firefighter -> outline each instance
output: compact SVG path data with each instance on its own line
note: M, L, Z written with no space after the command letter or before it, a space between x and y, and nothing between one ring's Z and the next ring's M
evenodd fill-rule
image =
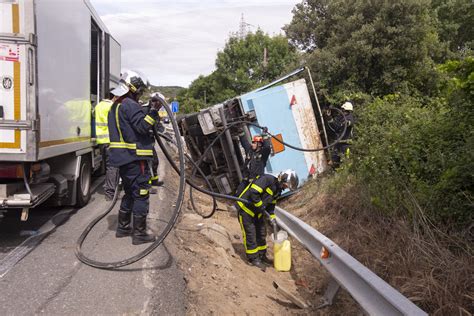
M344 130L344 125L347 124L346 130L340 141L334 147L332 154L332 165L336 168L340 166L342 156L349 158L350 150L349 148L351 143L353 126L354 124L353 109L353 105L350 101L346 101L341 107L343 112L343 116L340 115L334 118L331 118L328 122L330 129L339 137Z
M249 142L243 131L239 136L240 142L245 151L246 155L242 171L243 180L239 185L236 191L238 197L251 181L264 174L265 169L268 158L271 152L270 138L267 136L268 129L264 126L262 135L257 135L253 136L251 145Z
M158 169L159 165L159 161L157 153L155 147L153 147L153 161L151 167L152 174L151 178L151 182L152 186L163 186L165 182L159 180ZM155 92L150 95L150 101L142 106L145 114L148 114L150 110L154 108L157 109L161 106L160 99L165 100L165 98L160 92ZM158 122L157 130L160 132L164 132L164 128L162 124ZM152 189L155 191L151 191L152 194L156 193L156 189Z
M266 241L266 228L264 218L264 213L267 212L270 216L270 220L273 226L276 220L274 213L277 199L285 189L294 190L298 187L298 177L295 171L289 169L280 173L276 177L269 174L262 175L248 184L239 197L249 201L251 204L245 204L239 201L235 203L238 210L238 217L242 232L244 246L249 264L253 265L263 270L265 269L265 264L272 264L271 260L267 258L266 253L267 246Z
M147 163L153 159L153 152L154 140L150 133L155 123L160 120L156 109L151 110L146 116L138 102L140 96L148 89L148 82L140 75L133 71L124 71L121 77L119 86L111 92L118 97L109 111L108 122L110 141L110 164L118 168L125 193L119 212L116 237L123 237L132 235L132 244L136 245L155 241L155 237L147 232L146 219L149 209L150 170ZM133 212L133 230L130 226Z
M113 103L117 99L111 92L109 98L110 99L105 99L100 102L96 105L94 110L95 114L96 143L102 147L103 156L105 159L106 171L106 175L104 184L103 188L104 188L105 199L108 201L112 200L115 193L115 189L116 185L118 169L112 166L109 161L110 152L109 143L110 145L108 126L108 113Z

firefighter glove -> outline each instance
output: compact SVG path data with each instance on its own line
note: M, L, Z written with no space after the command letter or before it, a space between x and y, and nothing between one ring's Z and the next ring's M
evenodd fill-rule
M157 109L153 107L152 107L149 112L148 115L152 117L156 122L159 122L160 121L160 117Z
M277 224L276 218L272 218L271 220L270 218L270 222L272 226L278 225Z

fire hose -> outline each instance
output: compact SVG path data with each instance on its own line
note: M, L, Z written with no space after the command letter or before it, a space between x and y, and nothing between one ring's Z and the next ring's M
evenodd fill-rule
M132 257L113 262L102 262L89 258L83 253L82 248L84 242L94 226L112 211L118 199L119 194L118 177L117 178L117 184L112 202L105 212L96 217L91 223L89 223L76 242L75 254L78 259L85 264L95 268L104 269L115 269L129 265L142 259L152 252L163 243L165 239L171 231L177 220L184 200L185 186L186 182L192 188L213 198L213 208L210 214L202 217L208 218L213 215L217 207L216 198L220 198L242 202L248 204L247 200L233 196L219 193L213 191L210 183L206 178L204 173L199 167L205 157L217 140L221 138L228 129L237 125L245 124L254 126L261 129L264 129L257 124L246 121L236 121L229 123L227 127L223 129L207 147L197 162L194 162L190 156L184 153L183 145L181 139L177 122L168 104L162 99L161 101L170 118L175 136L175 140L168 136L157 131L155 125L153 132L155 139L171 166L179 174L179 186L178 193L171 218L161 234L157 236L156 240L145 249ZM286 143L270 133L267 134L279 142L288 147L296 150L310 152L325 150L334 146L341 140L345 133L348 125L344 123L344 130L336 141L324 147L310 149L300 148ZM209 190L204 189L186 177L185 172L185 160L189 161L193 166L191 179L195 176L197 171L204 178ZM179 164L177 165L162 140L163 139L177 147ZM338 111L342 113L339 109L334 109Z

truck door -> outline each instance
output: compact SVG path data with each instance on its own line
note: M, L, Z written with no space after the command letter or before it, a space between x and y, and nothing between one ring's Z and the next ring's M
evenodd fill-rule
M36 81L35 60L36 52L34 30L33 0L0 0L0 160L7 161L31 161L36 159L35 145L36 116L35 107Z

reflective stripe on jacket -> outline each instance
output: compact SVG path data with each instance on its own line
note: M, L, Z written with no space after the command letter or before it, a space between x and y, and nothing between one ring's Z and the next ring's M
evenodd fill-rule
M110 100L105 99L98 103L95 108L95 118L96 140L97 144L106 144L110 143L109 137L108 122L108 114L113 102Z
M153 156L153 152L154 138L149 134L156 121L156 112L152 112L148 115L144 114L139 104L131 98L127 97L120 103L114 103L111 108L108 115L108 124L110 139L110 162L113 167L120 167L133 161L142 160L152 160Z
M277 199L281 193L281 189L277 179L274 175L264 174L257 179L249 183L249 184L239 196L244 199L248 200L251 204L245 204L239 201L237 203L240 209L241 209L254 218L256 214L259 218L263 215L259 210L265 210L269 213L271 218L275 218L274 211Z

